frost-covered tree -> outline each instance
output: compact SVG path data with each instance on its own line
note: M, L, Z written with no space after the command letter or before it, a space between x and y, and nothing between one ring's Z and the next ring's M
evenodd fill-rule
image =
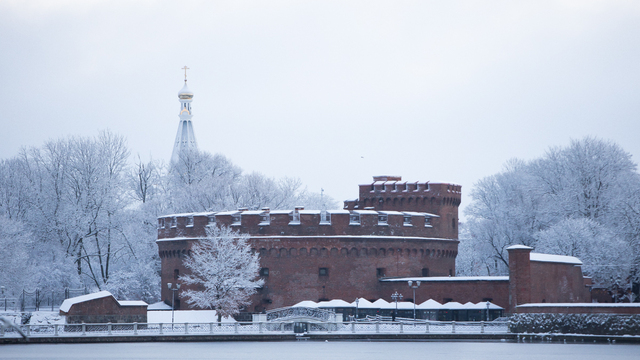
M248 235L235 232L225 227L214 227L208 230L207 237L200 240L193 245L191 256L187 257L184 264L192 273L180 276L180 281L186 285L191 285L198 290L189 289L183 293L190 305L201 308L216 310L219 323L223 316L231 316L237 314L241 307L248 306L250 296L255 293L257 288L261 287L265 281L258 278L259 264L258 254L252 253L248 241Z
M577 256L584 262L583 271L594 278L598 284L611 287L629 283L630 278L637 278L639 265L638 244L640 237L640 177L637 172L637 166L631 159L631 155L614 143L594 138L589 137L579 140L575 140L567 147L551 148L543 157L528 162L511 160L501 173L480 180L470 194L473 200L467 210L466 235L460 237L461 251L473 251L478 258L497 261L502 264L498 273L505 274L509 271L506 247L513 244L522 244L534 247L538 251ZM463 266L461 272L477 272L479 267Z

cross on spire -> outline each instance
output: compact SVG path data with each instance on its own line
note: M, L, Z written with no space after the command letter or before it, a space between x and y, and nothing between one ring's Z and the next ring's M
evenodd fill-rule
M185 84L187 81L187 70L189 69L191 69L186 66L186 65L181 69L184 69L185 73Z

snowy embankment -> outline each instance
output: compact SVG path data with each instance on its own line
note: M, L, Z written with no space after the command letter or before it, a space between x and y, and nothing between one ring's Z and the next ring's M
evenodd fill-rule
M212 310L176 310L174 313L174 323L213 323L217 322L217 318L216 311ZM147 311L147 323L172 323L172 310L164 310L162 311ZM232 318L227 317L222 319L222 322L229 323L237 322Z
M510 331L514 333L547 333L570 334L615 335L640 335L640 315L587 314L515 314L510 319Z

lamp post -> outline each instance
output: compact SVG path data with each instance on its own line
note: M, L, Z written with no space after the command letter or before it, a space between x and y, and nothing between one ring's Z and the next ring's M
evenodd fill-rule
M490 305L491 305L490 301L488 301L486 302L487 312L486 317L487 321L490 321L490 317L489 313Z
M392 300L394 300L396 305L395 312L393 318L393 320L394 322L397 315L398 305L398 301L401 300L402 300L403 296L404 295L400 294L396 291L395 293L391 295Z
M413 314L414 322L416 319L416 298L415 293L416 289L420 286L421 282L422 281L416 281L414 286L413 284L413 281L409 280L408 282L408 286L413 289L413 304L414 302L413 310Z
M355 299L356 307L355 318L357 322L358 316L358 308L359 298L357 298Z
M168 289L172 291L172 305L171 303L172 311L172 326L173 328L174 320L174 308L175 292L179 290L180 289L180 285L179 283L175 283L175 288L172 287L173 284L172 283L168 283Z
M2 293L2 297L4 298L4 311L8 310L7 309L7 302L5 294L4 296L5 290L5 286L0 286L0 289Z

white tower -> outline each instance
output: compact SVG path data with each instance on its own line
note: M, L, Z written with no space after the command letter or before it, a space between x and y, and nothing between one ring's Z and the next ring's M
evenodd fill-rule
M184 67L185 72L185 84L178 94L180 105L180 111L179 115L180 121L171 158L171 164L177 164L181 154L197 150L197 145L194 133L191 119L192 117L191 105L193 94L188 88L187 85L186 70L190 68Z

